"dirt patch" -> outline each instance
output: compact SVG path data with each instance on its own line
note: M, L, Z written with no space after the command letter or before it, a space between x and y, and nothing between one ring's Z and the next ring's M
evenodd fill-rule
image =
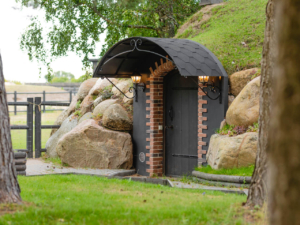
M0 204L0 216L2 216L8 214L12 214L17 212L24 211L26 207L32 206L34 204L32 203L24 202L21 204Z
M185 38L189 36L194 32L197 31L197 33L199 33L198 31L201 30L201 26L205 25L210 18L212 14L212 9L219 6L224 5L224 3L219 3L221 4L217 4L206 6L199 11L195 14L185 23L179 28L175 37L176 38Z

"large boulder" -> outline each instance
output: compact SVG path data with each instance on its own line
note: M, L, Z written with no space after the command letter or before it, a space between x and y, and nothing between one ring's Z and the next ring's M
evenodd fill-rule
M129 92L129 90L126 94L127 97L124 96L123 98L123 102L129 104L133 104L133 92ZM128 97L130 98L127 98Z
M92 95L87 95L82 102L80 106L80 114L83 115L88 112L91 112L92 110L94 99Z
M132 85L132 81L130 80L124 80L126 81L122 81L115 85L124 93L128 92L129 89ZM113 87L112 90L113 94L117 96L119 96L123 94L115 87Z
M77 96L73 96L73 98L68 108L66 109L59 115L54 123L54 125L61 125L65 119L69 116L75 111L77 102ZM50 136L51 137L58 129L53 128L51 131Z
M76 109L77 101L78 103L77 95L75 96L73 96L72 100L67 110L68 114L68 116L72 114Z
M46 144L47 153L49 157L53 158L57 157L56 149L58 141L61 139L63 135L70 131L76 126L78 122L78 118L72 114L66 119L64 121L61 125L61 126L48 140Z
M212 135L210 140L209 147L207 154L207 161L210 166L214 169L220 169L224 168L225 169L245 167L255 164L257 149L258 133L254 132L249 132L241 135L230 137L227 135L222 135L216 134Z
M226 116L226 121L228 125L242 126L246 127L253 124L253 123L258 122L259 112L259 104L260 82L260 76L248 83L238 96L236 97L228 109Z
M104 113L109 106L116 103L118 101L115 99L110 99L103 101L95 107L94 112L93 110L93 114L95 117L101 115L102 117Z
M237 72L229 76L230 90L231 93L235 96L237 96L241 91L251 80L252 76L258 72L260 70L257 68L252 68L254 69L249 69Z
M101 92L100 91L107 87L108 87L113 85L106 79L98 79L94 86L93 86L89 92L89 95L97 95ZM111 78L109 79L112 83L117 84L118 82L118 80L114 78Z
M91 119L94 117L92 113L90 112L89 112L85 114L81 117L80 118L78 124L79 124L86 120Z
M68 109L63 110L65 111L61 111L63 112L59 115L54 123L54 125L60 125L64 122L63 121L67 119L69 115L68 113ZM50 137L55 133L58 129L52 129L50 135Z
M95 120L92 119L84 121L71 131L63 136L60 140L57 146L57 153L61 159L62 162L74 167L106 169L130 169L133 163L132 142L131 137L128 133L112 131L99 126Z
M132 130L132 126L133 126L132 122L129 117L127 112L126 111L121 105L117 104L113 104L106 109L103 115L102 123L105 127L113 130L122 131L127 131Z
M88 94L91 89L95 84L97 82L98 78L93 78L89 79L85 81L80 85L77 95L78 100L83 100Z

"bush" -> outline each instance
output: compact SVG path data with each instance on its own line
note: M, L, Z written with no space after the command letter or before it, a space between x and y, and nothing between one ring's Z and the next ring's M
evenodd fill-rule
M221 129L217 129L215 133L223 135L229 135L230 137L233 136L242 134L246 132L258 132L259 128L259 124L258 123L254 123L253 125L246 128L247 127L241 126L236 126L227 124Z

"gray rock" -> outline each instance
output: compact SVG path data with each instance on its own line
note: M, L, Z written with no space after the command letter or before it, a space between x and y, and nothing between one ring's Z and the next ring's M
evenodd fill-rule
M132 96L133 98L133 93L129 92L128 93L127 91L126 96L130 97L128 98L124 96L123 99L123 101L124 103L133 104L133 100Z
M104 97L100 96L96 98L93 103L94 107L95 107L100 104L103 100L103 98Z
M71 131L66 134L59 142L57 148L57 152L62 161L62 162L74 167L83 167L105 169L131 169L133 161L132 148L132 142L130 134L122 132L112 131L99 126L95 120L90 119L84 121Z
M77 95L77 99L79 100L83 100L88 94L91 89L95 84L97 82L98 78L92 78L90 79L89 79L85 81L80 85Z
M116 86L124 93L128 92L129 89L132 85L132 81L130 80L127 80L119 82ZM117 96L119 96L123 94L115 87L113 87L112 90L113 94Z
M103 115L106 109L108 109L109 106L116 103L117 100L115 99L110 99L103 101L95 107L94 112L93 110L93 114L94 116Z
M46 144L47 154L52 158L57 157L56 149L58 141L67 133L73 129L78 123L78 118L72 114L66 119L64 121L61 125L61 126L48 140Z
M114 105L109 106L109 108L104 112L102 122L103 126L110 129L120 131L127 131L132 130L132 122L129 117L127 112L123 108L121 105L117 104L112 104Z
M88 119L90 119L94 117L92 113L90 112L89 112L85 114L79 119L78 125L79 124Z
M222 135L216 134L212 135L210 140L209 147L207 154L207 161L210 166L215 169L219 169L223 168L227 169L234 168L246 167L254 164L255 162L257 150L258 133L254 132L248 132L243 134L231 137L227 135Z
M94 86L93 87L89 92L90 95L97 95L101 92L100 91L107 87L112 86L112 84L106 79L98 79ZM117 84L118 82L118 80L114 78L109 78L109 79L112 83Z
M63 121L67 119L69 115L68 114L68 109L65 109L57 118L55 122L54 121L54 125L60 125L64 122ZM50 135L50 137L55 133L58 129L52 129Z

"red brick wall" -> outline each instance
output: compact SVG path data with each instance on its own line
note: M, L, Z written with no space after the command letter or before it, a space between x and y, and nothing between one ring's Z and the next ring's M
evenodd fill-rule
M146 172L148 172L150 176L156 175L161 176L163 175L163 157L164 157L163 153L164 145L163 141L164 139L163 134L164 136L163 129L159 131L159 126L163 127L164 123L164 113L163 90L163 77L155 77L157 78L150 77L148 79L147 86L150 90L150 92L146 94L147 98L146 103L150 105L146 109L146 111L149 112L146 116L147 119L151 119L146 124L147 128L147 132L149 136L146 141L149 143L145 148L149 151L146 154L146 164L150 166L147 168Z
M203 155L206 155L206 150L204 150L202 146L206 146L208 144L202 140L205 137L207 137L206 133L203 131L207 129L207 125L203 125L203 121L207 121L207 117L203 117L203 113L207 112L207 109L203 107L206 103L207 105L207 100L205 100L204 101L203 96L206 96L200 88L198 88L198 166L202 166L202 164L206 162L206 159L203 158ZM199 83L199 85L203 85L201 84Z

